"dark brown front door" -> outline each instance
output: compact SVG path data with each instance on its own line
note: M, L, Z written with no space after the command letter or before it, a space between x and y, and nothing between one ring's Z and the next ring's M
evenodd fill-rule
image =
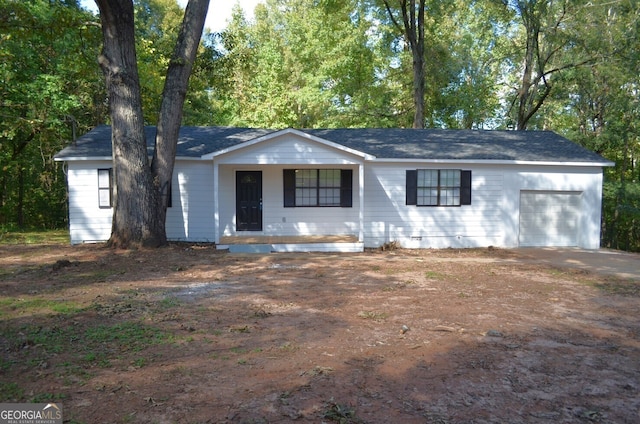
M262 231L262 171L236 171L236 231Z

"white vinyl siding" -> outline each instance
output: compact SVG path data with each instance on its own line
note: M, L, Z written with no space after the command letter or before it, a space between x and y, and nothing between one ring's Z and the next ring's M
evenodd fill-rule
M533 191L522 191L520 197L519 246L578 246L579 227L582 205L580 192L555 192Z
M599 248L602 172L600 168L503 165L461 164L452 167L472 170L472 205L457 208L419 207L406 205L405 192L406 169L426 169L418 163L397 164L381 163L368 165L365 170L365 247L377 247L387 242L398 241L405 248L455 248L497 246L504 247L514 247L530 245L546 245L540 240L534 241L527 233L530 229L524 228L524 240L520 235L521 204L519 195L523 191L580 193L580 204L576 205L574 197L570 203L569 223L565 216L563 231L571 231L570 235L559 232L555 235L551 232L544 236L551 245L574 245L591 249ZM555 206L550 204L549 214L553 215ZM438 164L438 169L447 169L443 164ZM525 227L529 226L525 217Z
M110 161L95 161L77 162L69 162L67 174L69 201L69 221L70 239L72 244L91 242L106 241L110 237L112 221L112 207L101 207L101 192L98 174L98 168L107 170L112 166ZM106 200L106 191L105 193L103 200Z
M169 240L183 240L205 242L213 242L215 238L213 218L213 164L208 162L181 161L177 159L171 188L172 207L167 209L166 232ZM75 244L87 242L101 242L110 239L113 209L100 207L99 184L97 174L97 169L108 169L111 165L111 161L69 161L67 174L69 197L69 223L71 243Z
M201 242L215 242L214 201L214 189L213 164L209 161L185 161L177 160L175 166L171 188L172 202L172 207L167 209L166 228L168 240L183 240Z
M216 159L222 164L253 165L276 165L289 164L288 169L304 165L310 167L317 165L327 166L332 165L355 165L361 163L361 158L314 141L303 139L297 136L288 134L243 149L225 154ZM331 166L335 168L344 168L342 167Z
M414 163L402 164L382 163L384 164L369 164L365 171L365 247L376 247L388 242L397 241L405 248L438 248L501 245L504 239L505 208L503 202L504 176L501 171L488 167L472 167L466 164L464 168L472 171L471 190L473 199L472 204L462 207L418 207L406 204L406 169L424 169L424 165ZM456 172L460 176L460 165L448 169L442 164L437 164L440 170Z

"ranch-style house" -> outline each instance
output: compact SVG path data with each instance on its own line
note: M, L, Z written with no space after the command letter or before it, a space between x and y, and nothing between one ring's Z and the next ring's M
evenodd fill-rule
M589 249L599 249L600 239L603 168L614 163L550 131L501 131L417 129L294 129L274 130L221 127L183 127L180 132L166 224L167 236L173 241L210 242L233 251L360 251L393 242L407 248L440 248L548 246L574 246ZM98 126L58 153L55 159L65 163L68 182L70 239L72 244L106 241L110 236L112 215L112 150L110 126ZM145 127L150 153L155 136L155 127Z

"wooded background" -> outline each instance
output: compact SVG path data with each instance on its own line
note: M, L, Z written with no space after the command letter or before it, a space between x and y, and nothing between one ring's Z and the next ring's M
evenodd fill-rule
M249 22L237 6L226 30L204 34L184 107L184 125L217 125L273 128L416 127L414 61L423 58L424 112L416 126L444 128L553 130L617 163L615 167L605 169L602 246L640 252L640 6L638 0L477 0L267 0L255 9L255 19ZM0 0L0 230L64 228L68 223L64 165L53 161L52 155L95 126L110 122L104 78L97 61L103 44L99 17L81 8L76 0ZM151 126L157 123L165 74L184 12L175 0L136 0L136 42L145 121ZM422 53L417 57L412 38L419 42L418 12L423 7Z

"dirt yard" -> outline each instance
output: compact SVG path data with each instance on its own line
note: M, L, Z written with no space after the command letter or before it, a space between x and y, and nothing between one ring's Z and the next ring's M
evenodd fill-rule
M640 423L640 282L538 263L521 250L372 251L359 254L299 254L231 255L207 246L177 244L154 251L114 251L98 246L0 246L0 402L56 402L62 405L67 423Z

